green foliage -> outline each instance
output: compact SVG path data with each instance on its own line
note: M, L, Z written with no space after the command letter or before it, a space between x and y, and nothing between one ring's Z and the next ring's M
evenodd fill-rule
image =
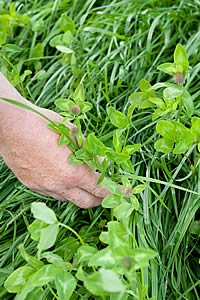
M63 123L50 123L49 127L60 135L59 144L68 146L73 153L69 160L78 165L85 163L101 173L99 180L111 193L102 203L103 207L83 211L68 203L57 202L32 192L16 181L4 164L0 162L0 299L10 299L9 289L16 293L16 300L51 299L85 299L98 298L114 300L147 299L187 299L194 300L198 298L198 254L197 243L199 234L197 216L199 205L199 152L200 147L199 120L199 87L198 82L199 64L199 33L194 29L199 20L198 4L187 1L174 1L172 10L167 1L110 1L108 6L107 1L19 1L0 2L0 68L24 96L42 107L54 109L53 102L65 121L72 120L78 128L71 130ZM31 203L46 202L47 216L40 212L34 221L29 213ZM171 81L163 82L167 77L154 68L162 63L158 68L173 77ZM82 135L92 137L85 149ZM56 220L49 211L50 206L55 213ZM188 65L188 57L192 68ZM139 82L139 90L135 90ZM181 44L187 48L187 53Z
M126 128L128 125L128 118L122 113L111 107L108 107L107 111L111 122L115 127L120 128Z

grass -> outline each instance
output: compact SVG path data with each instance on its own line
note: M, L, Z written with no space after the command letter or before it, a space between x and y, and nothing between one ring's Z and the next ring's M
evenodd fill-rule
M56 110L53 103L55 99L69 95L71 88L76 86L81 77L86 74L85 84L87 100L93 103L93 110L87 114L84 128L85 136L92 132L109 146L112 136L113 127L106 116L106 105L111 104L122 112L126 111L128 98L130 94L138 89L139 80L144 78L153 83L169 78L156 70L156 66L164 62L172 60L175 45L180 42L186 47L192 69L187 83L195 105L195 115L200 116L199 103L199 63L200 31L199 14L200 4L199 0L191 1L127 1L67 0L47 1L43 0L27 1L18 0L15 4L17 14L28 15L31 21L24 26L11 26L7 33L7 44L13 44L19 47L18 51L10 50L4 46L1 49L0 67L26 98L36 103L40 106ZM154 150L153 145L155 138L154 127L149 110L134 112L133 125L128 137L129 143L144 143L141 151L132 158L135 171L133 178L136 183L150 181L150 188L141 193L140 202L142 213L131 218L130 229L134 234L139 246L159 251L159 258L151 261L149 268L143 268L143 284L146 288L144 299L164 300L185 299L189 300L198 299L199 276L200 272L198 262L199 252L197 235L191 234L190 229L192 221L198 219L200 184L199 154L194 150L186 155L162 155ZM29 205L35 201L43 201L54 210L60 221L76 230L87 243L99 243L98 237L107 221L112 220L111 212L100 207L88 210L81 210L69 203L62 203L39 195L29 190L18 182L1 160L0 169L0 300L13 299L13 294L8 294L3 285L4 281L13 270L25 263L16 248L22 242L29 254L35 254L35 244L30 238L27 227L33 220ZM72 71L70 65L62 63L62 54L48 44L57 31L54 25L64 11L74 20L77 31L74 37L72 47L75 52L79 70ZM77 241L71 233L63 228L60 232L55 249L66 261L71 261L77 248ZM80 283L72 299L96 299ZM27 69L33 72L21 83L16 79L16 69L21 74ZM0 13L7 12L12 1L0 1ZM54 299L47 285L41 299ZM45 47L43 51L34 54L35 45L42 42ZM35 32L32 27L37 21L44 22Z

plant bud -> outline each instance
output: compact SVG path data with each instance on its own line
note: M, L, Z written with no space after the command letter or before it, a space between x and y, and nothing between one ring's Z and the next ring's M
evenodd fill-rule
M130 187L124 187L123 186L122 191L125 197L130 197L130 196L132 192L132 188Z
M75 137L75 135L76 137L79 131L78 127L74 127L72 128L71 129L71 135Z
M185 80L184 74L179 72L178 72L174 75L173 80L176 84L183 84Z
M73 105L71 108L71 112L76 115L78 115L80 112L80 107L77 105Z

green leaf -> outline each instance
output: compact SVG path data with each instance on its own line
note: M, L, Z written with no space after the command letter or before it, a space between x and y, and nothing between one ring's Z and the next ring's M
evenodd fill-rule
M32 288L34 289L30 292L29 293L26 297L25 299L28 300L42 299L42 298L44 295L44 290L39 287L40 288L36 287L38 288ZM14 300L22 300L22 298L21 298L19 294L17 296L18 296L19 295L19 299L16 297L16 299Z
M139 208L139 202L136 196L135 195L131 195L130 199L133 209L138 210Z
M34 269L26 265L17 269L9 276L5 282L4 286L8 292L13 293L18 293L22 291L25 286L30 275L32 275L35 271Z
M108 178L104 178L104 180L102 182L102 186L103 186L108 189L111 193L118 195L119 195L123 194L121 192L118 184L112 181L112 180Z
M34 286L39 287L41 287L47 284L51 281L55 280L58 273L60 273L62 269L61 268L56 266L52 264L47 264L49 265L45 265L38 270L38 271L34 273L31 277L30 283Z
M45 29L45 25L43 20L41 19L40 19L36 21L34 20L33 22L31 19L31 22L32 28L31 28L33 32L40 32L40 33L44 31Z
M82 113L85 113L91 110L93 107L92 103L84 101L83 104L80 104Z
M141 92L145 92L145 93L151 88L151 84L146 80L142 79L141 81L140 79L139 85Z
M183 87L178 86L174 85L175 86L166 87L168 88L164 89L163 94L164 99L174 99L182 95L184 91Z
M112 195L108 195L103 199L102 204L102 206L105 208L113 208L120 204L121 201L121 197L120 196L115 194L110 194Z
M41 230L39 243L38 244L37 246L39 255L40 257L41 252L44 250L48 249L53 246L56 240L58 233L59 229L59 225L57 224L52 224L47 227Z
M174 56L174 63L175 61L176 65L178 65L182 66L184 73L186 73L188 69L189 65L187 54L185 49L180 43L178 44L177 45L175 49Z
M55 214L53 210L48 207L47 206L45 203L39 202L33 202L31 205L31 211L34 217L35 218L44 222L45 223L50 224L54 224L58 223L58 221Z
M75 90L73 94L73 100L78 104L80 103L78 102L83 102L85 99L85 94L83 82L82 84L81 82Z
M125 172L126 171L133 173L135 172L133 165L130 159L126 161L122 163L121 162L121 166Z
M133 253L132 251L134 258L134 260L137 262L144 260L148 261L149 260L154 258L159 254L155 251L150 249L142 248L136 248L138 249L133 249Z
M134 154L136 152L141 148L141 144L136 144L132 145L127 145L124 147L122 152L127 154L130 155Z
M197 141L199 141L200 139L200 118L196 117L193 117L192 120L191 133L193 138Z
M60 112L59 114L64 117L63 121L70 121L74 120L74 115L70 114L72 113L64 112Z
M132 185L129 179L128 179L125 175L121 177L121 179L123 187L127 188L131 188L132 186Z
M86 276L85 277L85 272L83 271L82 266L79 266L78 270L76 274L76 278L81 281L84 281Z
M197 221L193 221L190 226L189 231L192 235L193 234L200 236L200 220L195 220Z
M102 243L109 244L109 236L108 232L103 232L105 231L101 232L100 236L99 237L99 238Z
M182 140L175 144L175 147L173 151L174 154L183 154L192 146L193 142L191 139L184 139L186 140Z
M162 109L165 109L166 107L166 106L163 100L159 98L151 98L153 97L149 98L149 101L153 104L154 104L158 107Z
M88 263L88 266L94 267L98 267L111 268L115 266L116 262L112 254L112 252L109 247L107 247L101 250L96 252L90 259Z
M83 164L84 162L81 160L77 159L75 155L72 153L71 153L68 158L68 162L71 164L75 166L79 166Z
M113 255L116 257L120 257L124 255L128 255L132 253L132 250L128 242L126 241L130 238L130 234L128 230L127 232L127 227L124 223L124 222L115 221L111 221L107 223L108 230L108 234L109 238L108 239L108 243L113 252Z
M97 155L104 156L105 154L105 149L106 149L104 144L93 134L95 133L90 133L86 139L85 141L85 145L84 146L87 151L95 155Z
M50 123L48 124L48 128L52 129L54 132L61 134L62 132L62 130L59 125L60 123L58 125L58 122L54 123L56 122L52 123Z
M23 245L24 244L20 244L18 247L19 251L21 255L28 264L35 269L38 269L44 265L43 262L42 262L35 257L27 254Z
M140 79L139 86L141 91L145 93L148 97L156 97L154 90L151 89L152 87L150 83L146 80L142 79L141 81Z
M146 190L147 185L146 187L146 184L140 184L136 186L135 186L132 191L134 193L132 194L136 194L141 193L145 188Z
M184 107L185 107L186 111L189 116L190 118L191 116L194 112L194 104L192 98L190 94L187 90L185 90L182 95L182 99Z
M157 82L159 83L155 83L152 87L153 90L156 90L164 87L168 87L172 85L171 84L166 82Z
M73 50L69 48L62 45L56 45L56 49L61 52L65 54L71 55L69 56L72 57L70 56L75 52Z
M75 255L77 251L77 250L80 246L80 242L77 239L70 236L69 236L65 238L60 240L59 242L59 239L56 245L56 252L59 256L63 257L63 258L65 262L69 262Z
M128 110L127 115L129 119L131 119L134 111L136 107L136 106L134 103L132 104L128 107Z
M135 93L134 93L129 96L128 100L131 104L135 104L135 107L138 107L140 109L145 109L151 107L152 107L152 103L150 101L149 103L148 96L143 92L137 92Z
M97 182L97 184L103 183L102 182L104 178L105 178L107 170L108 170L109 166L108 160L105 158L104 157L103 162L101 159L100 169L99 169L101 173L101 174L98 179Z
M42 229L48 227L48 224L43 222L43 221L37 219L33 221L33 223L28 226L28 231L30 232L31 236L32 239L36 241L39 241L41 232Z
M44 56L44 47L42 43L37 43L35 47L32 49L31 53L31 57L34 58L39 58Z
M118 129L114 131L113 134L113 144L114 148L117 152L121 152L122 146L121 136L123 132L123 129Z
M183 124L175 121L173 121L174 126L175 124L176 132L176 141L178 142L183 140L187 140L187 139L192 141L191 133L190 129L186 128Z
M143 267L148 266L149 260L154 259L158 254L158 253L150 249L142 248L132 249L132 255L131 255L134 260L134 269L142 268Z
M66 45L63 40L63 34L59 34L55 36L50 40L50 41L49 43L51 47L64 46L70 47L68 46L70 45Z
M79 150L75 152L75 155L77 159L85 161L89 160L93 159L92 158L91 154L84 149L79 149Z
M162 138L158 140L157 140L154 145L155 149L160 152L167 153L171 152L173 148L174 144L174 141L173 140L169 140Z
M62 36L62 40L65 46L69 47L71 44L73 40L73 33L72 35L71 31L66 31Z
M76 30L75 27L73 20L69 17L67 12L65 13L63 13L60 18L59 21L59 25L62 31L67 32L65 31L70 31L72 34L75 33Z
M157 123L156 128L157 133L158 133L166 139L173 141L175 141L176 137L176 128L174 124L175 123L169 122L171 121L162 120Z
M129 120L127 116L121 112L120 112L115 109L111 107L108 107L107 110L107 112L111 122L115 127L120 128L126 128L128 126L129 122Z
M84 284L87 289L94 295L99 296L106 294L121 292L124 292L124 287L121 281L117 275L114 271L108 270L101 268L99 271L92 274L88 276L84 279Z
M30 70L25 70L24 72L20 77L22 82L25 82L23 81L27 78L26 77L32 74L32 71Z
M156 68L159 70L165 73L170 75L174 75L177 71L176 66L174 63L164 63L160 65Z
M128 154L124 153L120 153L113 151L111 153L111 151L107 153L107 155L108 159L117 163L118 164L120 164L128 160L129 160L130 156Z
M59 138L58 145L61 146L70 144L71 141L70 140L68 137L65 136L67 135L61 134Z
M32 295L33 293L34 295L33 290L36 288L30 284L29 281L28 281L22 291L16 295L14 299L17 300L23 300L27 299L25 300L31 299L30 294ZM35 300L33 297L32 300Z
M129 217L132 213L134 209L134 207L129 203L124 201L124 202L119 205L118 206L114 208L113 213L114 216L119 220L124 221L122 220L127 220L128 222L129 218Z
M64 267L66 266L64 261L61 256L58 255L51 252L44 252L43 254L42 252L41 259L44 258L51 264L56 265L58 267Z
M93 255L97 253L98 250L94 247L87 245L83 245L79 247L77 253L78 261L79 263L88 262L91 257L93 257Z
M57 274L55 281L55 284L57 291L59 299L60 300L69 300L71 297L76 287L77 281L73 275L68 272L64 270Z
M69 112L70 110L71 112L71 107L75 105L75 102L71 100L67 99L56 99L54 102L55 104L60 110Z

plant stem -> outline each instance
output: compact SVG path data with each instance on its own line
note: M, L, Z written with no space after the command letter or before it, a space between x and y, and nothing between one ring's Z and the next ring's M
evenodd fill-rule
M62 223L59 223L59 225L67 229L73 233L80 241L82 245L85 245L85 243L81 237L77 232L67 225Z

